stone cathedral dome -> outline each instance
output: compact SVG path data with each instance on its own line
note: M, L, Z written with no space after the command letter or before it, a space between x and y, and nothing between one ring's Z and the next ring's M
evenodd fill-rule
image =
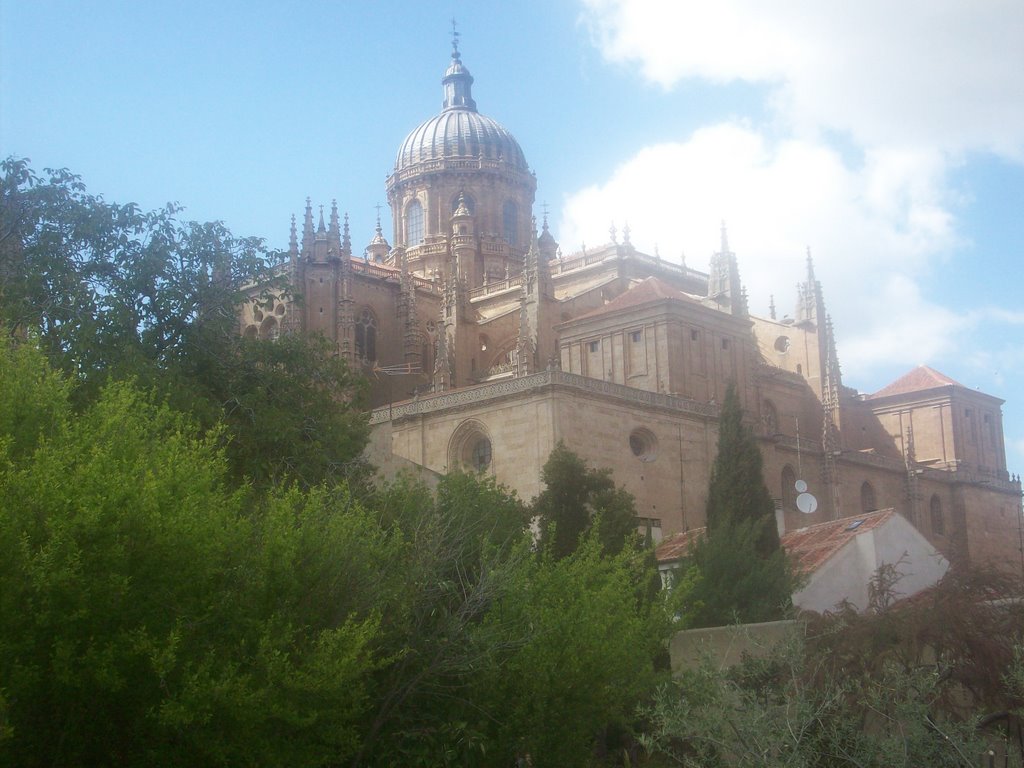
M461 60L459 51L455 47L452 52L452 60L443 78L444 100L441 113L423 122L412 131L401 144L395 163L396 174L425 162L444 160L503 160L515 169L526 172L528 168L524 154L519 144L511 133L496 121L479 113L471 94L472 76Z

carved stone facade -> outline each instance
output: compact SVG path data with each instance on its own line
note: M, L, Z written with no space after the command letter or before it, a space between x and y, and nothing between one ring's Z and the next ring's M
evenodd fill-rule
M545 218L539 230L532 214L536 181L514 136L476 110L471 77L456 48L443 78L443 110L414 129L402 144L386 187L394 225L391 247L379 227L362 254L353 254L348 229L334 208L316 226L308 200L300 238L293 219L288 270L297 291L295 299L252 302L241 309L242 333L267 337L289 331L320 332L337 343L339 354L367 373L373 384L371 460L383 467L417 466L438 474L459 466L492 473L526 499L540 491L540 468L560 439L594 466L606 467L637 498L638 524L661 536L703 525L706 490L716 448L718 406L730 381L736 382L749 423L761 443L767 480L789 529L880 508L895 507L955 563L971 559L1020 569L1020 480L1007 474L1000 400L969 389L930 369L918 369L871 396L843 386L834 335L810 255L791 318L750 316L737 262L722 227L720 246L706 273L637 251L627 230L600 248L563 256ZM798 501L801 480L815 504Z

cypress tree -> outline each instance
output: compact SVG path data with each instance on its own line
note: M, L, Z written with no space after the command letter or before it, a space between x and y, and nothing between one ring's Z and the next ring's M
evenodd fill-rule
M742 421L742 411L735 385L729 384L720 416L718 452L713 466L706 509L707 533L693 548L692 559L697 577L688 597L694 607L694 626L715 626L736 622L758 622L782 618L791 606L791 596L795 583L793 573L779 539L774 516L774 503L763 478L763 461L751 431Z
M763 460L750 428L742 422L742 412L735 383L729 383L720 415L718 450L712 470L706 509L706 518L709 535L714 535L718 529L742 521L763 521L757 536L757 554L764 557L777 550L780 545L774 516L775 510L774 502L763 478Z

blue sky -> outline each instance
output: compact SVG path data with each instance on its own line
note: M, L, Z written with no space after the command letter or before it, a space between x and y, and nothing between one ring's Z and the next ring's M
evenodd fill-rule
M82 175L91 192L149 208L180 201L190 219L222 219L237 233L263 236L273 248L286 246L290 214L300 213L306 196L349 212L355 244L368 243L395 152L407 132L441 108L441 78L450 51L450 18L458 18L463 59L474 76L478 108L514 132L538 178L537 204L548 203L552 227L565 252L607 241L609 225L629 223L636 246L704 269L725 220L754 312L766 313L770 295L782 314L790 311L809 247L835 323L845 382L862 391L873 392L917 364L929 364L963 383L1006 399L1004 422L1010 472L1024 471L1024 279L1024 5L1017 0L875 0L838 4L798 0L773 7L750 0L703 2L624 0L411 3L405 2L70 2L0 0L0 154L30 157L35 167L66 167Z

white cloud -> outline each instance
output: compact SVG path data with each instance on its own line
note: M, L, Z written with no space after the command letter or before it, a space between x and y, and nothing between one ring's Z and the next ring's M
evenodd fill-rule
M629 224L635 246L676 262L684 251L689 265L705 271L718 242L717 222L727 221L731 249L737 252L753 311L764 315L772 294L781 316L795 306L795 284L805 276L805 250L810 245L837 326L850 331L842 351L853 360L881 364L900 357L907 348L935 352L947 344L940 339L966 319L927 304L908 275L919 269L928 257L948 249L957 239L949 202L944 198L942 162L926 152L870 152L859 169L848 168L837 152L823 145L795 139L772 143L748 126L722 124L698 130L688 140L646 148L620 166L606 183L586 188L567 200L560 228L564 248L575 250L581 242L606 243L609 223ZM886 336L886 342L866 342L864 356L855 331L865 328ZM889 329L902 307L908 314L898 342ZM869 306L880 320L876 325L864 313Z
M804 137L824 128L847 133L861 146L929 147L948 152L983 150L1024 161L1024 4L1017 0L865 0L843 3L823 3L818 0L766 3L755 0L717 0L713 3L654 0L584 0L584 18L605 56L612 61L638 64L645 77L668 88L690 76L714 82L744 81L776 84L773 102L778 117Z
M725 218L754 313L765 314L771 294L780 315L793 312L796 282L804 278L804 248L810 245L840 343L840 360L851 384L873 390L918 363L932 364L971 385L1008 397L1024 373L1024 347L1019 342L1020 310L983 305L988 296L966 289L955 308L940 306L926 292L970 242L960 231L959 216L971 204L950 186L951 171L989 152L1011 163L1024 163L1024 6L1020 0L862 0L854 4L806 0L766 4L751 0L718 0L712 3L654 0L581 0L596 45L609 61L639 68L642 76L668 90L686 78L715 84L740 81L767 85L770 126L735 121L706 126L674 141L638 149L610 178L569 196L563 209L562 244L566 250L606 242L609 223L630 224L635 245L676 261L684 250L689 265L704 270L718 243L717 222ZM1007 424L1007 446L1021 460L1024 447L1012 417Z

